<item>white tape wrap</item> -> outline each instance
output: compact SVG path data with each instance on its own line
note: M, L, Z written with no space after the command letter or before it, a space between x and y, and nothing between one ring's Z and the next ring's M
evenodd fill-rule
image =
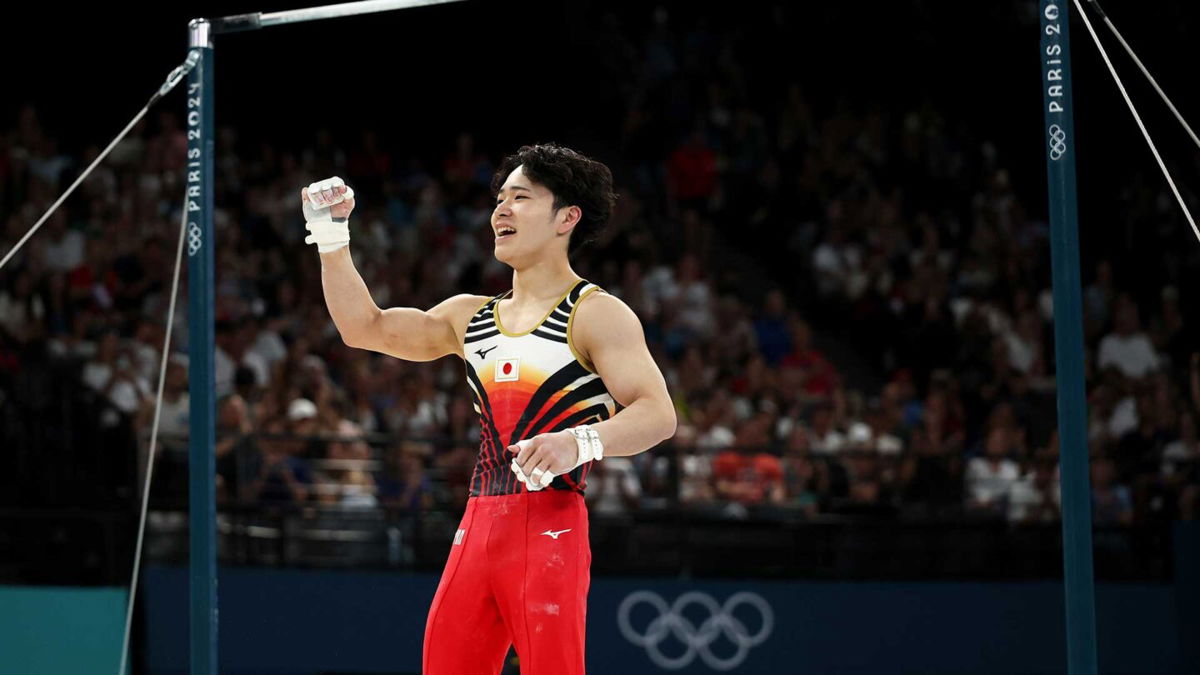
M309 199L303 202L303 211L306 222L306 228L310 233L304 240L306 244L316 244L320 253L333 252L349 244L348 218L336 219L332 217L330 207L349 199L353 199L354 194L352 188L347 187L345 194L341 194L339 188L345 184L340 178L335 177L322 181L312 183L307 189Z
M570 429L576 440L578 451L577 460L572 470L589 461L603 460L603 446L597 432L588 425L581 425Z

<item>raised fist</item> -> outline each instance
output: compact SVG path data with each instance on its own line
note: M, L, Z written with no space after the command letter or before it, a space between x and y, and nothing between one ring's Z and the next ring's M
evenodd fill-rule
M353 190L337 176L326 180L313 183L302 190L302 206L307 230L311 233L304 240L306 244L316 244L320 253L331 253L349 244L348 218L355 205Z
M343 180L336 176L325 180L315 182L301 190L303 208L306 221L311 221L323 215L318 212L324 209L329 209L328 216L333 219L347 219L355 206L354 193L351 187L344 184Z

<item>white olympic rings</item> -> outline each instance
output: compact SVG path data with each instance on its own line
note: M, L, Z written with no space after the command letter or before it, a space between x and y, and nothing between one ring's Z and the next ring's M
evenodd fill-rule
M624 637L632 643L645 649L650 659L662 669L677 670L687 667L698 655L708 667L718 671L729 671L742 664L752 648L766 641L773 630L774 616L769 603L759 594L745 591L732 594L722 606L709 594L692 590L681 595L670 605L657 593L645 589L630 594L619 604L617 620L619 629ZM630 615L634 607L643 603L647 604L659 614L639 633L632 625ZM756 610L761 618L761 626L754 634L732 613L743 604ZM659 645L671 635L687 648L681 655L672 657L664 654ZM723 635L737 650L730 656L722 657L713 653L710 646ZM696 604L710 615L698 627L684 615L684 609Z
M187 240L188 252L189 258L193 256L199 251L202 246L202 229L194 222L190 222L187 231Z
M1066 132L1057 124L1053 124L1048 128L1049 136L1049 153L1051 161L1056 161L1062 157L1066 151Z

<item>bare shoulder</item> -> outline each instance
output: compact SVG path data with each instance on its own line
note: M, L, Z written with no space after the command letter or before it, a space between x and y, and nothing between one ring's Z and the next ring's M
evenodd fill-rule
M632 321L640 325L640 321L634 311L621 299L601 289L597 289L580 300L576 308L576 320L581 327L597 324L602 324L608 321Z
M471 317L485 304L490 300L490 296L467 294L459 294L446 299L427 311L429 315L450 325L460 346L466 331L466 327Z
M601 290L587 294L576 306L571 335L574 346L588 362L592 362L592 354L595 345L611 341L620 342L644 340L644 335L639 317L623 300Z

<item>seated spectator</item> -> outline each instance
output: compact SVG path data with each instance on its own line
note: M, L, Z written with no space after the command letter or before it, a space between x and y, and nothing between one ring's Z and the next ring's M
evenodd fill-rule
M245 400L240 395L230 394L217 402L216 443L215 447L216 485L217 498L222 501L233 498L237 491L237 487L249 478L243 474L248 455L253 447L250 435L253 431Z
M808 436L805 429L797 427L791 433L781 461L785 498L784 505L798 510L810 518L818 514L821 497L828 481L828 474L823 470L824 466L813 459L808 446Z
M823 353L812 345L812 332L808 323L794 313L788 318L788 327L791 338L792 350L783 356L779 364L786 377L789 371L794 371L799 381L800 395L804 401L827 400L832 396L840 378L836 370Z
M780 505L785 499L782 469L779 459L771 454L742 449L721 451L713 460L713 472L716 479L716 498L745 506Z
M866 409L865 422L868 427L874 449L881 454L892 456L901 454L904 449L904 442L893 433L895 426L887 412L885 411L879 398L873 398L867 402Z
M815 454L822 455L833 455L842 450L845 443L845 437L834 426L834 411L831 403L823 401L813 406L809 428L809 444Z
M333 460L345 460L364 461L372 458L371 449L365 439L365 434L359 425L347 419L341 419L337 425L334 438L328 443L326 450L326 458Z
M698 397L694 408L695 412L692 419L697 431L696 445L703 449L720 450L729 447L734 443L735 436L731 428L733 415L732 400L728 392L723 389L718 389L709 394Z
M1140 379L1156 371L1159 366L1159 357L1149 337L1141 331L1137 307L1133 300L1124 296L1118 302L1114 322L1114 331L1105 336L1100 342L1098 356L1098 366L1102 369L1113 367L1128 378Z
M670 445L673 455L665 453L654 453L647 472L646 494L650 497L650 503L666 505L677 502L680 506L689 507L708 505L715 499L711 456L702 448L696 445L697 431L696 426L683 422L679 425Z
M0 330L5 331L12 340L23 345L43 337L42 330L42 320L46 313L46 304L43 297L34 286L36 280L34 275L27 267L18 271L11 287L0 288Z
M99 340L95 356L85 364L82 374L84 383L104 396L105 400L116 410L125 415L135 415L141 406L153 396L149 384L137 374L136 365L127 350L123 348L116 332L108 331ZM107 420L109 427L119 423L114 417Z
M1179 415L1179 431L1176 439L1166 444L1162 453L1162 473L1166 476L1171 476L1178 472L1186 465L1200 462L1200 438L1197 433L1196 415L1189 411L1185 411Z
M185 448L190 410L187 370L187 356L175 354L169 359L164 384L162 405L159 414L159 430L162 447ZM138 428L149 431L153 423L155 399L147 397L138 413Z
M757 338L759 351L767 363L773 366L778 365L783 357L793 350L792 340L787 322L787 310L786 297L780 289L772 289L766 296L762 314L754 321L754 328Z
M255 477L248 481L246 499L265 505L278 506L284 505L295 506L308 502L312 479L306 462L295 453L302 444L291 436L293 430L285 420L273 420L264 426L265 435L259 438L258 451L252 461L253 467L250 474ZM302 413L301 406L293 406L295 412ZM311 413L315 417L315 405Z
M884 477L879 455L872 450L847 448L839 457L838 461L845 473L848 484L846 497L832 501L832 512L847 515L881 515L894 511L890 495L883 481Z
M633 463L629 458L614 456L592 464L587 480L586 500L592 513L600 515L622 515L637 509L641 492L641 485Z
M1006 500L1014 484L1019 478L1019 468L1015 461L1009 459L1013 451L1010 429L996 425L987 436L983 456L971 459L967 464L966 478L967 510L986 515L1004 515L1006 507Z
M385 472L380 481L379 494L384 505L410 512L416 512L433 507L433 489L431 480L426 471L423 454L417 444L409 443L402 443L388 450Z
M338 503L342 508L361 509L371 509L377 507L379 503L376 484L371 473L362 469L349 469L341 472L338 477L339 493Z
M1010 486L1007 498L1007 518L1010 523L1021 524L1054 522L1060 520L1061 497L1059 475L1056 463L1052 457L1045 456L1035 459L1030 470Z
M473 474L477 451L475 447L461 443L456 443L447 451L439 454L435 459L435 467L439 471L447 494L444 502L454 508L461 508L465 506L469 496L470 484Z
M1093 523L1099 527L1131 524L1133 516L1133 505L1129 488L1117 482L1116 468L1112 460L1106 457L1094 459L1091 468Z

